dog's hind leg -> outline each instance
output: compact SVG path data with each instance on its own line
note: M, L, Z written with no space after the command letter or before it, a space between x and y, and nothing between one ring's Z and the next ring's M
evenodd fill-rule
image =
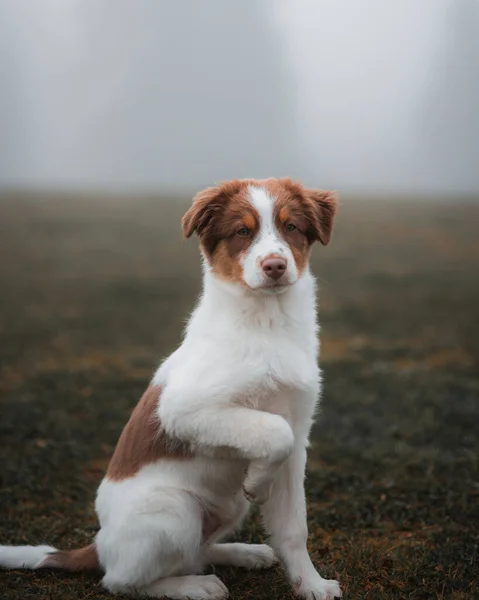
M217 599L227 597L227 590L216 576L201 577L196 575L201 571L203 563L200 557L203 539L202 522L202 510L196 498L183 490L163 488L155 490L154 495L143 499L135 498L135 505L127 511L123 511L120 519L114 518L103 526L96 539L100 561L106 572L102 583L111 592L139 596L206 599Z

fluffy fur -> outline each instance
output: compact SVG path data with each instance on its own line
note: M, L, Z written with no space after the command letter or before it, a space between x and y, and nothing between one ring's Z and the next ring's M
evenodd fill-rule
M96 506L100 527L94 544L77 551L61 552L47 546L0 547L0 565L9 568L63 568L71 571L95 567L104 571L103 585L112 592L180 599L218 599L227 597L227 589L216 575L201 575L207 564L233 565L246 568L265 568L280 559L297 594L309 600L330 600L341 595L338 582L321 578L307 554L307 529L304 478L308 440L320 389L314 279L308 265L310 247L315 240L327 245L331 235L336 204L334 193L308 190L288 179L234 181L200 192L182 221L185 237L197 232L204 260L204 284L201 298L189 321L182 345L160 366L122 434L109 469L97 493ZM259 503L271 546L218 543L244 519L251 502Z

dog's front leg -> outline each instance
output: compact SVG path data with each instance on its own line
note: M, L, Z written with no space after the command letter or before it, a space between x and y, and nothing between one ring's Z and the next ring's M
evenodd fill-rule
M216 397L211 394L211 386L205 386L204 391L200 385L193 387L181 384L166 386L162 396L159 408L159 416L163 427L168 434L191 445L195 453L207 455L227 455L248 461L252 464L262 465L262 469L267 473L268 467L282 464L292 452L294 445L294 434L288 422L279 415L252 409L235 404L232 399L223 395Z
M331 600L342 595L337 581L323 579L316 570L310 559L307 547L307 540L308 536L304 482L306 459L306 440L298 440L293 452L288 459L279 469L276 475L269 498L262 508L263 519L267 530L271 537L271 544L276 555L283 563L293 587L298 595L309 600Z

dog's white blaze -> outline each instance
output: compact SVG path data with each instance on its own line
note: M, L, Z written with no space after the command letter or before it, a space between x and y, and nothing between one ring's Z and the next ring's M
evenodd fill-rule
M275 199L262 187L249 186L250 202L258 212L260 219L259 235L242 259L244 281L252 288L257 288L269 284L268 278L262 270L261 263L267 256L274 254L281 255L287 260L288 266L281 282L290 284L295 283L298 278L297 269L291 249L279 233L274 222L274 205Z

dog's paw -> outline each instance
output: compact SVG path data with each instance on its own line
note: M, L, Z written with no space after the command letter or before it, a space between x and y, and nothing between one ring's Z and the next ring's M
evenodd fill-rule
M161 598L165 597L177 600L226 600L229 596L228 590L221 580L216 575L189 576L184 576L168 578L160 580L144 589L139 591L142 597Z
M242 553L238 555L235 560L235 565L247 569L266 569L271 567L278 561L273 550L270 546L263 544L250 544L242 546Z
M298 596L307 600L332 600L339 599L343 596L338 581L334 580L325 580L318 575L312 579L308 578L299 578L294 586L295 591Z

